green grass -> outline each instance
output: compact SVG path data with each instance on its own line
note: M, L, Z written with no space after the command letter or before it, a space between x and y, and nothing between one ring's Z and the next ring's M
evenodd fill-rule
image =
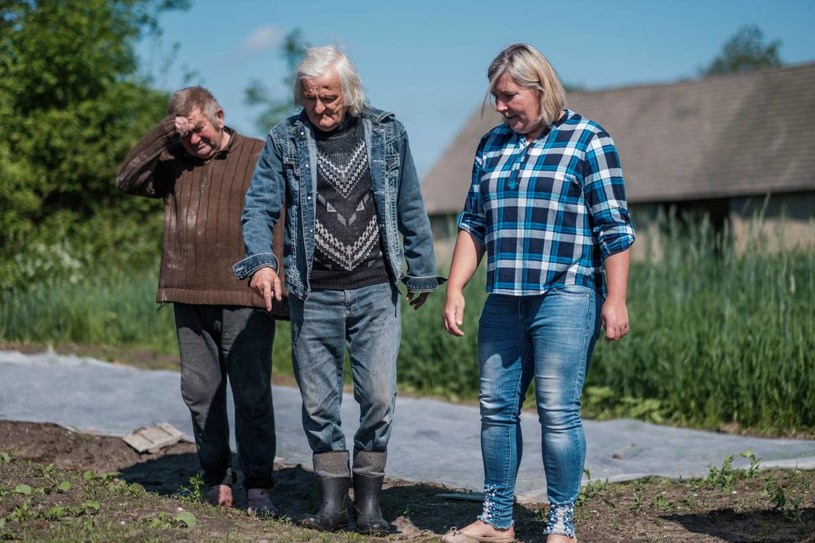
M592 418L629 417L701 427L714 427L734 421L743 427L769 433L789 431L812 432L815 427L815 288L815 248L790 252L773 251L773 240L761 239L738 252L725 234L714 234L705 220L685 228L677 220L662 223L661 250L645 251L656 256L649 261L632 263L628 300L632 333L618 343L598 342L584 393L584 413ZM47 288L34 285L25 291L0 289L0 342L71 343L151 349L159 353L177 353L172 307L158 309L154 301L156 277L152 271L130 274L115 272L72 282L52 282ZM454 338L443 331L441 320L445 289L432 294L423 308L415 312L403 299L402 343L399 364L400 390L456 400L476 400L479 391L476 355L477 322L485 297L483 266L466 289L465 338ZM277 375L291 376L290 327L283 321L278 327L274 350L274 370Z

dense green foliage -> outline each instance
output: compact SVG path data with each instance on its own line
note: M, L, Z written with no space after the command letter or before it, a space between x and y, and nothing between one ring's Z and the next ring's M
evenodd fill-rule
M4 128L0 149L0 288L21 287L70 278L76 280L83 269L101 262L144 266L156 259L162 219L159 202L123 197L115 190L114 180L119 163L138 138L163 115L167 96L152 89L137 77L137 63L132 43L144 32L157 32L155 15L161 10L184 7L185 0L12 0L4 2L0 14L0 123Z
M748 25L739 29L737 33L726 42L721 53L711 61L709 65L701 70L701 75L705 77L756 70L771 67L780 67L782 63L778 51L781 43L778 39L765 44L763 33L757 25Z

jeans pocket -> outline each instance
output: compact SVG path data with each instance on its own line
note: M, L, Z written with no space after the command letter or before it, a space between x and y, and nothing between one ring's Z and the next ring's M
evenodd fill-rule
M549 292L560 295L587 297L593 295L595 290L594 288L588 286L573 284L568 284L566 285L557 285L552 287Z

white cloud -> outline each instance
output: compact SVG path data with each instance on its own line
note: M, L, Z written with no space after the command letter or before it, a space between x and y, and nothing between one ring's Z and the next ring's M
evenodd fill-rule
M249 53L258 53L276 46L284 36L284 32L278 28L271 25L266 25L253 30L244 41L242 45L242 51Z

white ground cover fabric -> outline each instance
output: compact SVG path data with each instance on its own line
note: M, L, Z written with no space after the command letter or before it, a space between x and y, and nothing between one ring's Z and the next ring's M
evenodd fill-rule
M180 395L180 376L177 372L144 370L73 356L63 356L50 352L28 355L13 351L0 351L0 419L56 423L90 434L124 436L138 428L166 421L191 436L191 421ZM613 421L584 421L587 443L587 467L592 479L619 481L654 475L676 478L707 475L711 466L721 467L725 457L732 454L736 468L750 465L740 454L749 448L765 467L797 467L815 470L815 441L805 440L752 438L656 425L621 418ZM479 436L480 420L477 406L452 404L433 400L400 397L397 401L396 417L389 449L387 475L411 481L440 483L452 489L482 490L483 476ZM281 463L311 467L311 454L301 427L301 404L297 388L275 386L273 392L277 430L277 457ZM523 413L524 454L516 488L519 501L546 501L546 488L540 453L540 430L535 413ZM351 394L344 395L343 418L348 447L353 447L352 435L357 426L358 408Z

